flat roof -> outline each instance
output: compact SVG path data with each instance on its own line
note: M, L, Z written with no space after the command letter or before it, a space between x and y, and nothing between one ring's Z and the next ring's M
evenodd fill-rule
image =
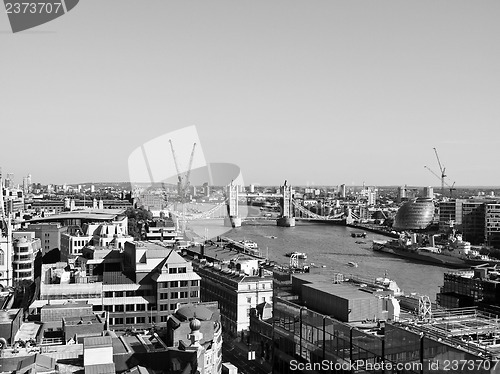
M311 289L316 290L321 292L339 297L344 299L351 300L370 299L374 297L373 294L365 292L356 287L352 285L344 284L314 283L312 284L305 284L302 286L306 289ZM307 290L303 290L303 294L307 294Z
M48 217L34 218L26 222L45 222L63 220L73 219L77 219L97 221L110 221L115 219L117 215L112 213L105 214L84 212L78 212L72 211L74 212L64 213L52 215Z
M47 304L42 307L43 310L52 309L61 309L78 308L78 309L87 307L92 309L93 305L86 302L67 302L63 304Z

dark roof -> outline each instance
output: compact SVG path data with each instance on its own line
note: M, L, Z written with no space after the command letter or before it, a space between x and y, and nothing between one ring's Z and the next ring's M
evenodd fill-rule
M135 284L135 281L131 278L122 272L116 271L107 271L103 273L103 284Z
M106 364L101 364L89 365L85 366L85 374L115 374L115 364L113 363L110 363Z
M56 359L46 356L42 354L37 353L33 355L28 356L18 363L17 373L18 372L23 374L24 370L33 365L36 365L34 372L37 372L36 366L43 370L39 371L47 371L55 369L56 363Z
M93 337L85 338L84 341L84 349L87 348L99 347L104 346L112 346L112 338L109 336L104 336L102 337Z
M181 373L185 372L192 373L194 372L193 368L197 366L197 351L183 351L172 349L164 351L154 352L119 354L113 354L113 360L115 364L115 368L116 372L123 372L140 365L150 371L157 371L163 373ZM179 371L174 371L171 366L174 359L180 362L181 366Z

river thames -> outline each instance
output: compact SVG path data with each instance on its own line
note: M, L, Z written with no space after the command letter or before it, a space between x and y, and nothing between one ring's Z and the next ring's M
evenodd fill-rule
M314 272L333 277L334 273L342 273L346 276L355 275L370 279L382 277L387 273L388 278L395 280L401 289L407 294L414 292L429 296L431 300L435 301L439 288L443 283L443 274L453 269L423 263L413 262L409 260L372 251L372 239L387 239L387 237L366 231L366 238L352 238L350 233L362 231L348 227L316 223L298 222L296 226L291 228L277 227L275 221L269 221L264 223L243 223L242 227L231 230L223 235L236 240L251 240L257 243L262 255L272 261L282 264L288 264L289 258L284 254L295 251L306 253L308 257L302 263L315 265ZM358 267L348 266L349 261L357 263Z

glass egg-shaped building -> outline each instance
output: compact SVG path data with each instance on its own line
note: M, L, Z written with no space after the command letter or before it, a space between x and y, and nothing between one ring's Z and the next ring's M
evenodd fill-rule
M435 211L435 205L431 198L419 198L414 201L409 201L403 204L398 211L394 219L393 228L399 230L421 230L425 229L433 222Z

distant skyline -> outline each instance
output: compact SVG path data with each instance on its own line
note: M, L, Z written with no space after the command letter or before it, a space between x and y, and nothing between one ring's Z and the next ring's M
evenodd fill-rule
M500 131L500 90L499 1L438 1L273 1L238 2L226 0L178 2L155 0L142 3L129 0L85 1L65 16L26 32L11 34L6 14L0 11L0 42L3 48L0 63L0 165L4 174L13 173L18 184L29 173L34 183L77 184L87 181L122 182L128 181L128 158L135 148L166 133L195 124L207 162L233 163L241 168L245 184L280 185L286 179L290 185L320 185L415 186L440 186L440 181L425 166L440 174L433 148L437 148L442 165L446 166L447 183L459 186L500 186Z

